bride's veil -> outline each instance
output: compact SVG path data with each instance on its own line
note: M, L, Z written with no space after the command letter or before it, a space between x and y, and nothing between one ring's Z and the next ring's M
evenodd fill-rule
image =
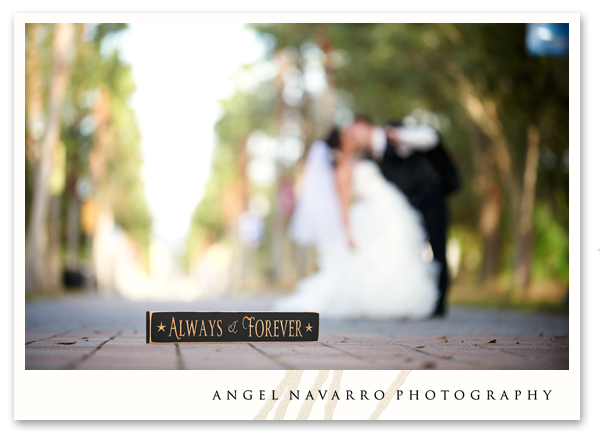
M290 222L288 233L291 239L300 245L309 246L314 246L322 256L329 255L336 252L344 247L345 243L341 208L334 177L332 151L323 140L313 142L309 150L304 170L300 195Z

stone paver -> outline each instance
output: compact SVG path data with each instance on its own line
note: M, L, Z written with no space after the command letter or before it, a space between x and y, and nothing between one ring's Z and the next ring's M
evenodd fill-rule
M191 303L130 302L120 299L109 299L96 295L74 295L55 300L33 302L26 305L26 369L155 370L193 369L201 370L340 369L411 369L478 370L515 369L569 369L568 315L538 314L501 310L461 308L451 308L447 318L417 322L321 319L321 332L318 343L210 343L157 345L145 343L145 310L239 310L253 311L270 309L273 298L266 296L249 299L228 298Z

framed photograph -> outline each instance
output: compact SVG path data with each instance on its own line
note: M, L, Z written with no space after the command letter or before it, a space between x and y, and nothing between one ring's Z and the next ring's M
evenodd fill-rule
M14 308L14 419L25 420L580 420L580 17L578 13L401 14L397 13L163 13L19 13L14 15Z

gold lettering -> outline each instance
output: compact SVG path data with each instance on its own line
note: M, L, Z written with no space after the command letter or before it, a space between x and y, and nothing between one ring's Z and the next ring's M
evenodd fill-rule
M201 328L199 332L199 336L203 335L202 334L202 332L204 332L204 336L207 336L207 334L205 326L204 320L201 320Z
M271 333L271 322L270 320L266 320L265 327L266 325L266 336L273 337Z
M284 320L280 320L280 324L282 328L282 337L285 337L286 330L288 321ZM285 325L283 324L285 321Z
M296 335L297 337L299 333L300 335L301 338L302 336L300 329L301 331L301 324L300 320L296 320Z
M222 328L221 330L220 324L222 321L223 320L218 320L217 322L217 326L220 331L220 335L219 333L218 337L221 337L222 333Z
M274 320L274 337L278 337L277 331L278 327L277 322L278 324L278 320Z
M182 329L182 324L183 320L179 320L180 324L179 333L182 338L184 335Z
M175 331L175 335L178 340L180 339L179 334L178 336L175 320L173 316L172 318L172 322L169 334L169 337L171 337L171 333L174 329Z
M249 323L248 324L249 333L249 337L252 337L251 332L252 334L252 327L253 329L254 325L252 325L252 319L255 319L255 317L251 317L245 316L242 321L242 325L245 330L246 328L244 325L245 320L248 319Z
M216 322L217 321L210 320L209 319L209 323L211 327L211 338L213 335L214 326Z
M188 335L189 337L191 333L192 336L196 336L195 335L198 320L195 321L195 323L193 322L190 324L188 320L186 320L187 329L188 333ZM191 331L190 329L191 327Z
M294 337L294 335L292 333L294 320L290 320L289 323L289 337Z
M260 319L256 321L255 330L257 337L260 338L264 335L264 324L263 320L260 320ZM261 325L261 332L259 336L258 329L258 325L259 321Z

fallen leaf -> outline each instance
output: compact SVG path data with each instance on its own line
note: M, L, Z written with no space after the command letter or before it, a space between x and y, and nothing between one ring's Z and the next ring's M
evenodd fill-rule
M426 346L422 345L420 346L415 346L415 348L423 348Z
M447 338L443 338L445 339L439 341L438 343L448 343L448 339Z
M566 334L562 335L554 335L554 338L559 339L564 339L568 337L569 333L567 332Z
M488 343L496 343L496 339L493 339L487 342Z
M64 345L72 345L76 343L77 342L60 342L57 344Z

